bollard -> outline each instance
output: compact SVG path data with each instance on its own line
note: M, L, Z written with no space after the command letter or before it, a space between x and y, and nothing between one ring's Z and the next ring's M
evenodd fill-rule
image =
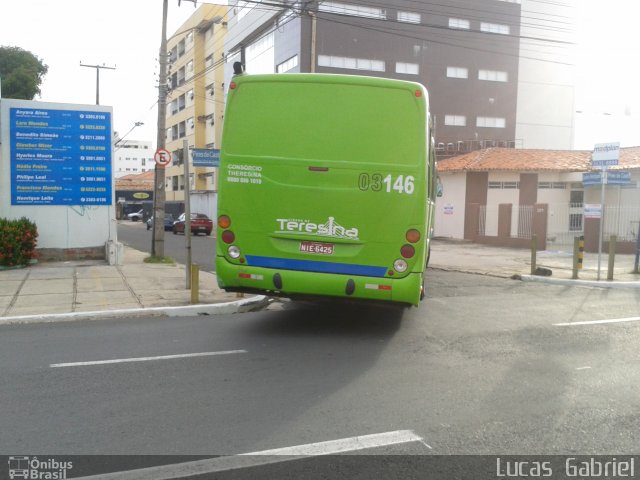
M612 281L614 276L614 267L615 255L617 236L611 234L609 242L609 250L608 269L607 280Z
M572 279L578 279L578 271L581 267L579 255L580 251L579 252L580 238L578 237L574 237L573 260L573 264Z
M195 304L199 303L199 266L196 264L192 264L191 267L191 304Z
M584 250L584 236L580 236L579 238L578 251L578 266L577 268L581 270L583 268Z
M531 239L531 275L535 275L537 267L536 263L537 245L537 236L534 234Z

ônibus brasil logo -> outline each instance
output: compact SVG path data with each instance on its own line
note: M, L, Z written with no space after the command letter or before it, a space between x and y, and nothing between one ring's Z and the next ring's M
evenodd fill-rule
M279 229L275 233L307 233L320 236L358 240L359 231L356 227L347 228L340 225L336 222L334 217L328 217L327 223L321 224L314 223L307 220L289 219L276 219Z

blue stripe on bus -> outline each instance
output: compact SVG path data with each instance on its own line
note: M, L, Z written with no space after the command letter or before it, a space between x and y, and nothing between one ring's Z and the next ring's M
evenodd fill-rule
M247 266L252 266L277 269L326 273L364 276L375 277L384 277L387 271L387 267L348 264L342 263L324 262L308 260L299 260L248 255L246 256Z

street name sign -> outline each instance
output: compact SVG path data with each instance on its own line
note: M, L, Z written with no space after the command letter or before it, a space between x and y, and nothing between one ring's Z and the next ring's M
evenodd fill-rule
M192 149L192 163L194 167L218 167L220 164L220 149Z

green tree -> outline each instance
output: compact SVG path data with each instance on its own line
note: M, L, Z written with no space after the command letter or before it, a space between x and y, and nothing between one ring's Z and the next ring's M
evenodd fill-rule
M41 94L40 87L44 76L48 70L48 66L43 63L42 60L30 52L19 47L3 47L0 47L0 69L1 93L3 98L9 98L31 100L37 95Z

